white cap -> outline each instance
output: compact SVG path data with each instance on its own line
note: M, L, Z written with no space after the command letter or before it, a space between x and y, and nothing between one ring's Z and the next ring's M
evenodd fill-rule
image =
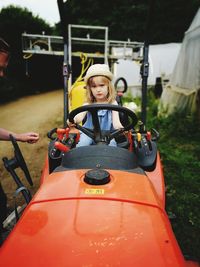
M94 76L105 76L109 79L111 80L113 79L113 75L110 71L109 66L105 64L95 64L89 67L91 68L88 69L84 78L85 83L87 83L89 78L93 77Z

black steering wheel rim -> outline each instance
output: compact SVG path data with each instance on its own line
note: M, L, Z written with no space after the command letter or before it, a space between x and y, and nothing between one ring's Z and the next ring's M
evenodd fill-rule
M19 147L15 138L11 135L10 134L10 139L14 148L14 152L16 160L18 164L18 166L20 166L24 173L26 178L30 185L33 185L33 181L32 180L28 169L26 163Z
M89 105L85 105L77 108L71 111L68 118L71 123L74 123L74 117L78 114L82 112L86 111L91 113L93 122L94 130L88 129L80 125L76 124L75 123L75 127L83 132L91 138L97 143L98 141L99 135L102 136L102 132L100 128L97 111L100 110L110 110L114 111L121 112L126 116L131 119L124 127L123 129L118 129L113 132L109 134L109 141L115 137L123 132L127 131L134 128L134 127L137 123L138 119L135 113L129 109L122 106L115 105L111 104L93 104Z

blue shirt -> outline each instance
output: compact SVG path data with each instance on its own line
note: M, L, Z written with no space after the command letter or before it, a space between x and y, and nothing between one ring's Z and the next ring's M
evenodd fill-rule
M107 131L114 130L112 122L112 110L98 110L98 116L101 130ZM86 121L83 126L90 129L93 129L92 117L90 112L87 112L87 117Z

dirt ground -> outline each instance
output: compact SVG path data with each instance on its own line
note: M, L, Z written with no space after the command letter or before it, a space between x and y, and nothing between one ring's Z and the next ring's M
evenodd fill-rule
M40 178L46 155L49 140L47 137L47 132L55 127L61 127L63 124L63 90L59 90L55 91L22 98L16 101L4 105L0 105L0 127L15 132L27 132L32 131L40 133L40 140L36 144L32 144L17 142L20 148L26 162L34 184L32 188L24 178L23 172L18 169L16 171L27 188L31 191L32 195L36 192L40 182ZM13 206L13 196L16 189L16 185L10 174L6 170L3 164L2 157L13 158L13 148L11 142L5 141L0 141L0 175L1 183L8 197L8 205L11 209ZM19 203L22 202L22 198L19 198Z

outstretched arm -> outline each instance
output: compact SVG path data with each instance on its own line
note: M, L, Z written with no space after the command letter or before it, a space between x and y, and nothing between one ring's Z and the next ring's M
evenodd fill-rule
M39 135L38 133L30 132L26 133L22 133L18 134L7 130L2 128L0 128L0 140L2 140L6 141L10 140L10 139L9 135L12 134L14 138L18 141L24 142L33 143L37 142L39 139Z

